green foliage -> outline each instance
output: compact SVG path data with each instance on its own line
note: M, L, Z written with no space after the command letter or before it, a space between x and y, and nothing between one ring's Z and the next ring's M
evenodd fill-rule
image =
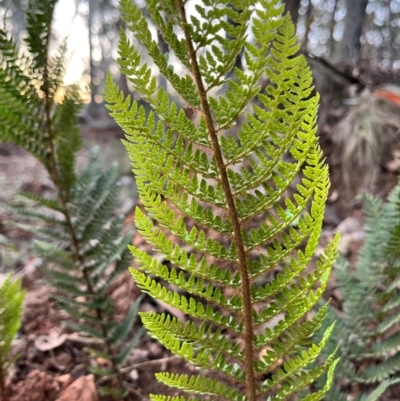
M21 288L21 280L13 280L9 274L1 284L0 282L0 400L5 396L5 382L7 375L7 371L14 361L8 357L11 349L12 343L20 327L21 323L23 308L24 292Z
M338 366L336 384L328 394L325 400L347 400L346 392L358 389L357 401L376 401L393 384L399 382L400 361L398 350L400 335L396 326L400 319L400 293L398 287L400 276L400 250L399 246L400 230L400 183L391 193L386 203L372 196L366 196L364 201L365 227L365 238L354 271L345 260L340 259L335 268L338 286L343 298L343 311L336 316L334 311L330 310L330 319L336 319L337 323L331 340L330 349L339 345L339 351L342 356Z
M132 305L122 321L116 321L114 304L110 296L115 280L129 267L131 259L127 246L131 241L131 235L122 235L123 218L114 214L118 202L119 186L116 166L103 173L96 153L92 154L88 163L80 174L76 175L76 155L82 144L76 117L82 104L76 86L63 88L65 41L59 48L54 57L49 57L52 15L56 0L30 0L27 15L27 45L29 56L21 55L18 50L4 32L0 32L0 140L20 145L43 163L54 183L57 191L55 198L45 198L28 194L21 194L31 201L30 207L15 209L19 216L35 221L29 228L38 235L33 247L42 261L42 269L50 283L57 291L55 298L71 318L67 323L72 329L102 340L102 349L90 349L91 354L110 360L110 369L93 368L94 373L104 376L102 392L122 397L126 394L123 374L118 370L140 339L141 331L133 331L140 299ZM65 92L63 100L58 103L56 94Z
M119 373L117 367L123 363L131 350L136 346L140 338L141 330L131 333L135 323L140 299L131 305L129 312L121 322L116 321L114 306L110 296L110 287L121 273L127 270L131 262L131 258L127 245L133 240L131 235L121 235L123 220L120 216L114 216L114 210L118 204L119 186L117 180L117 165L104 174L95 151L85 168L71 188L68 203L68 211L49 215L49 208L23 209L17 211L20 216L36 219L40 223L35 230L41 240L36 240L33 247L43 263L41 268L52 286L58 290L55 298L63 309L74 319L65 323L72 329L102 340L105 347L100 356L116 363L108 375L115 376ZM47 199L35 198L36 206L42 204L48 206ZM68 243L75 248L72 252L63 245ZM98 355L98 350L90 349L94 355ZM70 229L66 215L73 225ZM94 373L101 372L94 367Z
M187 14L182 0L148 1L148 12L181 65L170 66L168 54L162 54L154 40L145 18L132 0L121 0L121 13L127 27L147 49L155 64L176 92L177 99L157 85L152 69L147 66L122 30L119 48L119 64L138 94L151 105L152 111L147 114L137 101L126 98L109 77L104 97L113 116L126 133L125 145L130 155L143 208L136 209L136 227L147 242L170 263L163 265L158 258L130 245L138 268L130 271L143 291L192 317L186 324L165 314L141 313L142 319L150 334L173 352L212 375L202 376L161 373L156 376L162 383L182 390L185 395L174 397L152 395L151 400L291 400L324 373L328 373L323 389L305 396L303 400L320 400L330 387L336 360L333 352L323 365L312 365L327 342L333 326L328 328L320 342L314 343L310 337L322 324L328 307L323 307L313 316L308 315L324 291L336 253L337 237L329 246L312 271L307 267L317 248L329 184L328 172L315 137L318 96L312 94L312 76L303 56L299 56L294 27L288 16L282 17L283 8L277 0L216 2L206 1L195 7L202 19ZM234 68L232 79L224 81L243 47L247 67L242 71ZM187 117L181 102L196 112L194 122ZM259 80L267 76L270 82L263 90ZM224 85L222 96L214 91ZM255 42L246 35L250 28ZM237 26L227 23L228 16Z

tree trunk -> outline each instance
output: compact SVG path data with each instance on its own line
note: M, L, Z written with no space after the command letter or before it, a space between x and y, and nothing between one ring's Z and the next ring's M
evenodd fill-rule
M343 37L338 47L338 61L351 60L355 65L358 62L360 54L361 44L360 40L363 30L364 23L366 15L366 8L369 0L347 0L344 32Z
M90 78L91 100L91 106L95 106L95 97L97 93L97 87L94 83L95 74L94 70L95 70L93 58L93 35L92 31L93 23L93 17L95 10L95 5L93 0L88 0L88 27L89 49L89 58Z
M388 17L389 34L387 46L387 57L390 61L390 70L394 69L393 68L394 56L394 45L396 37L396 32L395 27L393 23L394 18L394 14L391 9L391 2L392 1L388 0L387 4L388 8L389 18Z
M330 56L334 54L335 46L334 34L335 22L336 22L335 19L336 14L338 5L338 0L334 0L334 10L333 8L330 24L330 37L329 50L330 48L329 54Z
M292 20L295 25L297 25L298 18L299 14L299 10L301 2L301 0L286 0L284 1L285 5L285 13L290 13Z
M128 80L126 75L121 73L119 79L118 84L125 96L127 96L131 93L130 92L128 84ZM117 32L120 32L121 29L125 30L126 29L126 25L125 23L120 16L117 23Z
M311 1L309 1L309 2L305 17L305 33L301 44L301 48L303 52L307 51L309 34L310 32L312 21L313 23L314 13L313 7Z

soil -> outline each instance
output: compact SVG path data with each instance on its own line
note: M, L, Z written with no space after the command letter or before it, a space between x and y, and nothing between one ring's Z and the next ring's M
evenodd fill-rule
M8 384L8 401L104 401L97 392L98 380L87 372L91 362L85 350L87 340L66 331L61 323L66 317L49 298L53 290L41 281L41 276L37 269L37 260L33 255L31 247L32 239L31 235L19 227L11 224L12 217L6 208L0 208L0 235L7 239L12 246L0 258L0 275L11 269L23 277L23 284L27 291L23 324L14 345L13 354L21 355L11 372ZM334 144L329 134L321 132L321 144L330 168L332 184L328 201L321 247L338 230L342 232L341 253L354 263L363 240L361 202L355 198L356 190L347 188L343 184L339 161L335 159ZM153 373L167 370L172 373L195 373L194 368L182 360L173 356L155 341L145 334L139 345L132 353L124 369L130 384L129 400L134 401L147 400L150 393L176 394L156 381ZM115 161L119 162L122 188L121 210L126 216L127 229L131 229L133 208L137 200L133 179L130 173L129 160L121 143L122 133L107 120L103 118L103 124L99 121L82 124L82 133L85 145L78 158L78 166L83 166L93 145L98 146L103 157L105 169ZM18 147L2 144L0 148L0 204L5 205L15 199L16 193L21 190L43 195L51 194L55 189L43 168L35 159ZM139 296L140 292L127 272L115 284L111 292L119 315L124 316L131 301ZM397 173L382 170L373 191L384 199L397 182ZM141 304L141 310L166 311L165 306L146 297ZM332 304L339 306L342 300L336 289L335 280L333 276L326 295L332 298ZM55 341L58 345L47 351L40 350L39 341ZM135 246L141 243L141 237L134 237ZM392 154L388 154L387 161L392 160Z

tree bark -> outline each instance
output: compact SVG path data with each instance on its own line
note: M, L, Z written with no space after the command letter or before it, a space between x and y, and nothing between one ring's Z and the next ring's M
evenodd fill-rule
M91 106L95 106L95 97L97 93L97 88L94 84L95 72L93 57L93 34L92 30L93 24L93 17L95 10L95 5L93 0L88 0L88 21L89 55L89 60L90 76L91 98Z
M331 16L330 27L330 37L329 50L330 48L329 54L330 56L334 54L335 44L334 35L335 21L336 23L335 18L337 10L338 2L337 0L334 0L334 8Z
M292 20L295 25L297 25L298 18L299 14L299 10L301 2L301 0L286 0L284 1L285 5L285 13L290 13Z
M364 22L366 17L366 8L369 0L347 0L344 32L343 37L338 47L338 61L351 60L355 65L359 60L361 45L360 39L363 31Z
M391 9L391 1L389 0L387 2L388 11L389 15L388 22L389 30L389 34L387 46L387 57L390 61L390 70L394 69L393 68L394 50L394 44L396 37L396 31L393 22L394 18L394 14Z
M305 33L302 41L301 46L302 51L307 51L309 34L310 32L312 21L313 23L314 13L313 6L311 1L309 1L309 4L306 12L305 19Z
M125 96L127 96L131 93L130 92L128 84L128 80L126 75L121 73L119 79L118 84ZM126 25L125 23L120 16L117 23L117 29L118 33L121 29L125 30L126 29Z

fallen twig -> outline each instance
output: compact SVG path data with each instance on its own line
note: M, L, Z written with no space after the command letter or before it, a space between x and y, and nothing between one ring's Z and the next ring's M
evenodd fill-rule
M119 370L123 373L126 373L131 371L135 369L135 370L142 369L149 366L157 365L162 364L166 364L170 362L179 360L182 359L178 356L173 356L169 357L146 361L138 363L125 367Z

